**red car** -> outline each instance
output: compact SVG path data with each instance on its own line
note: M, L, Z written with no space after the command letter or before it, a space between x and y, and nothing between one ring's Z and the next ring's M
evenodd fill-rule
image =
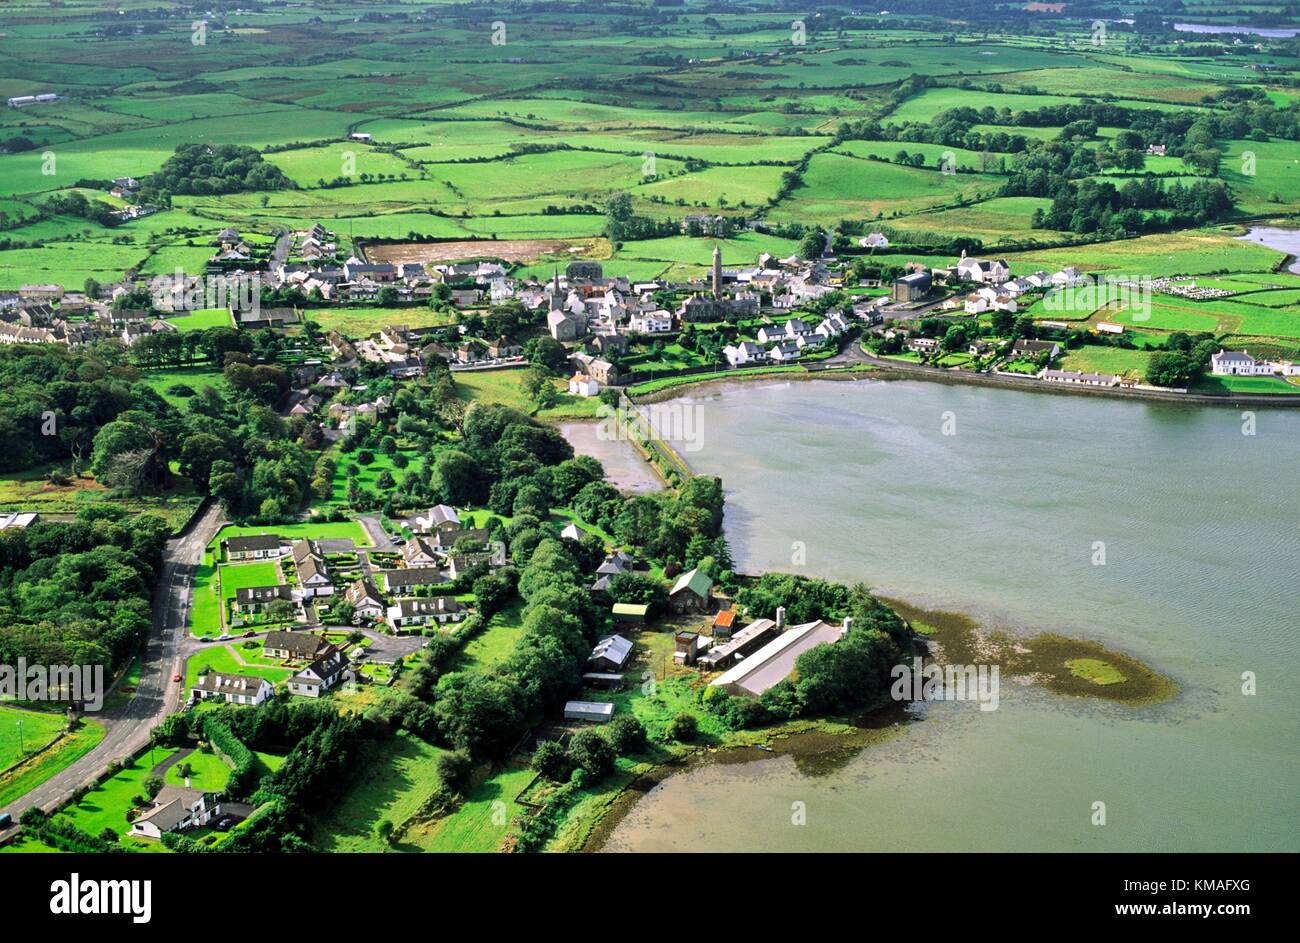
M182 679L182 675L178 673L174 673L171 679L173 683L174 682L179 683Z

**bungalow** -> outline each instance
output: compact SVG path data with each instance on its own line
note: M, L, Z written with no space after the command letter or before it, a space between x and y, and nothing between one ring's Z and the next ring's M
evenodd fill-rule
M131 835L161 840L162 834L205 825L221 814L217 793L203 791L186 786L164 785L150 803L148 809L131 822Z
M319 697L344 679L349 663L342 651L336 647L331 646L301 672L292 676L286 684L291 694L310 697Z
M384 614L385 608L382 597L369 579L362 579L358 580L350 586L344 595L345 600L352 606L356 617L372 619L378 619Z
M619 672L626 666L635 648L630 640L620 635L616 634L601 639L593 649L588 659L588 663L593 671L604 672Z
M669 594L668 600L669 608L678 613L693 612L706 612L711 608L712 602L711 595L712 579L697 567L680 575Z
M1057 342L1021 339L1014 342L1011 353L1012 358L1024 357L1033 358L1046 354L1049 361L1056 358L1060 352L1060 348Z
M248 676L220 673L213 670L200 676L197 683L191 688L191 696L198 700L217 698L224 699L227 703L257 705L266 700L273 691L272 685L266 679Z
M710 683L733 695L756 697L790 676L800 655L818 645L835 643L850 631L853 620L846 618L842 625L835 625L821 620L791 627L759 649L747 656Z
M439 567L408 567L403 569L381 571L387 591L391 593L398 592L414 587L441 584L449 581L447 576Z
M227 538L221 542L226 550L227 560L233 562L277 558L284 553L285 546L276 535L254 535Z
M1044 372L1043 379L1048 382L1081 385L1109 387L1118 385L1120 379L1118 375L1100 374L1058 370L1048 370Z
M1246 351L1237 352L1225 350L1221 350L1211 356L1211 371L1213 375L1251 376L1258 375L1268 375L1272 373L1272 368L1270 364L1264 361L1258 361Z
M466 545L470 543L477 545L486 544L490 538L490 532L485 528L461 528L436 531L429 535L428 539L436 551L446 553L463 541Z
M937 339L918 336L908 338L904 345L905 349L915 352L925 354L936 352L939 348L940 343Z
M293 602L293 594L291 588L284 583L271 586L251 587L240 587L236 589L235 600L235 610L240 613L251 614L259 613L268 609L271 603L281 600Z
M441 624L462 621L467 615L466 607L452 596L434 596L436 597L400 599L387 609L387 619L394 629L414 625L424 625L430 622Z
M271 658L302 660L312 660L330 646L321 636L306 632L274 630L267 633L263 648L264 653Z

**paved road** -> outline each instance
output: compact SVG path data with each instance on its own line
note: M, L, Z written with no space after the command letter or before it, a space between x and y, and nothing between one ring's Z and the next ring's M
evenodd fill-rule
M3 809L17 819L20 813L35 804L48 811L65 803L78 788L94 783L110 762L128 757L148 744L151 729L180 707L183 686L171 680L174 674L183 673L185 659L202 645L185 635L195 572L206 547L223 522L220 506L214 502L180 536L169 541L164 554L163 568L153 599L153 627L142 657L142 677L131 701L98 717L107 730L103 740L82 758ZM10 833L0 833L0 840L8 839Z

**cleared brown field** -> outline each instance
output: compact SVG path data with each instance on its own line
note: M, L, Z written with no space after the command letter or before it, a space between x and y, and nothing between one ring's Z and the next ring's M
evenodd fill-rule
M530 239L453 241L433 243L401 243L370 246L366 248L367 259L375 263L423 263L456 261L479 258L495 258L510 262L530 262L546 256L570 254L576 257L588 255L599 240L590 238L580 239Z

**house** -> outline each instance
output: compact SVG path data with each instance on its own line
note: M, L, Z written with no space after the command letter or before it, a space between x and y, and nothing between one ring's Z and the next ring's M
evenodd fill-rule
M1216 375L1246 376L1267 375L1273 373L1271 365L1264 361L1258 361L1245 351L1236 352L1225 350L1221 350L1211 356L1211 374Z
M932 289L932 275L927 271L917 271L893 280L891 291L891 299L896 302L911 302L920 300L929 295Z
M225 546L228 561L233 562L277 558L283 554L285 547L280 538L274 535L254 535L228 538L221 543Z
M596 380L587 374L579 372L575 372L568 382L568 390L570 394L586 398L598 395L601 386Z
M317 698L344 679L349 663L347 658L339 648L331 645L308 666L288 680L287 687L291 694Z
M711 686L715 686L733 695L756 697L786 678L793 672L798 656L819 645L835 643L851 630L852 620L847 617L840 626L820 620L788 628L765 645L745 657L711 682Z
M711 607L712 601L711 597L712 579L697 567L680 575L669 594L668 600L669 608L678 613L693 612L707 612Z
M593 649L588 659L588 663L594 671L607 672L619 672L626 666L633 652L634 647L632 642L621 635L615 634L601 639Z
M302 660L313 660L325 649L331 646L322 637L308 632L299 632L274 630L267 633L263 646L264 653L271 658Z
M757 333L758 342L765 345L780 342L794 338L785 322L778 324L766 324L760 327Z
M564 719L569 720L580 720L592 722L608 722L613 716L615 704L606 702L594 702L573 700L566 702L564 709Z
M273 691L272 685L266 679L211 671L200 676L196 685L191 688L191 695L198 700L217 698L224 699L227 703L257 705L266 700Z
M448 577L439 567L409 567L401 569L381 571L387 591L391 593L398 592L415 587L441 584L449 581Z
M422 532L429 533L457 530L461 528L461 521L456 511L452 507L445 505L439 505L431 508L427 516L417 516L415 520L416 528Z
M439 558L433 546L429 540L421 536L414 536L403 545L402 556L405 567L420 567L437 565Z
M1043 379L1048 382L1079 385L1110 387L1118 385L1120 380L1119 375L1100 374L1070 371L1054 370L1046 370L1043 375Z
M1009 279L1011 273L1010 268L1005 260L988 260L969 257L963 252L961 259L957 262L956 271L958 276L964 280L982 283L1001 284Z
M1046 353L1048 361L1056 358L1061 351L1058 343L1051 341L1046 341L1021 339L1014 342L1011 353L1012 359L1023 357L1034 359Z
M619 368L611 362L601 358L594 358L587 365L587 372L592 379L603 386L618 385L621 378Z
M1054 286L1061 287L1071 287L1082 283L1088 279L1078 268L1071 266L1063 269L1051 275L1051 281Z
M634 316L628 321L628 329L629 333L648 334L670 333L673 329L673 321L672 314L665 310L655 310Z
M765 355L763 349L753 342L744 341L736 345L729 345L724 348L723 352L731 366L736 367L763 359Z
M988 310L990 302L987 298L977 292L973 292L965 296L963 307L966 314L979 314Z
M266 611L271 603L282 600L293 602L293 593L291 587L285 584L278 584L272 586L250 587L240 587L236 589L234 608L237 612L245 614L254 614Z
M884 234L876 232L868 235L859 240L859 245L864 248L887 248L889 245L889 240Z
M801 353L801 349L796 341L791 340L779 343L773 346L768 352L769 359L775 362L786 362L798 359Z
M468 615L466 607L452 596L437 596L401 599L387 609L387 619L395 629L415 625L424 625L434 621L440 624L462 621Z
M907 339L904 346L907 350L923 354L935 353L939 348L940 344L938 339L918 336L914 336Z
M446 553L464 540L464 544L485 545L490 539L490 532L485 528L467 528L453 529L449 528L441 531L435 531L427 537L435 550L441 553Z
M159 839L166 833L205 825L221 814L221 808L216 793L203 791L186 786L164 785L151 802L147 810L133 820L131 826L131 835Z
M323 595L332 595L334 591L333 583L329 575L327 566L323 558L315 555L308 555L297 567L299 588L303 598L312 598Z
M384 613L385 609L384 602L382 597L369 579L359 579L348 588L344 595L345 600L354 607L354 616L369 619L379 619Z

